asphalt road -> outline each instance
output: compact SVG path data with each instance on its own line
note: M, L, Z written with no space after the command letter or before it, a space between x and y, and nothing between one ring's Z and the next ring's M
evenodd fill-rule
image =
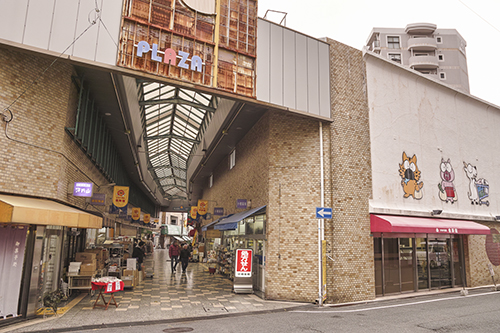
M461 296L458 292L436 295L422 296L395 300L381 301L355 305L336 307L319 307L312 305L287 311L242 315L229 316L222 318L214 318L192 319L187 321L159 323L119 327L95 328L91 330L79 330L79 332L104 332L109 333L142 332L146 333L165 332L246 332L250 333L263 332L289 333L296 332L453 332L500 332L500 292L494 292L487 289L470 291L468 296Z

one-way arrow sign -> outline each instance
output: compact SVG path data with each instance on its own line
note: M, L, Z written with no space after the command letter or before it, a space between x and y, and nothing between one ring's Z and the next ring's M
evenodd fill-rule
M332 208L320 207L316 207L316 218L321 219L331 219L332 217Z

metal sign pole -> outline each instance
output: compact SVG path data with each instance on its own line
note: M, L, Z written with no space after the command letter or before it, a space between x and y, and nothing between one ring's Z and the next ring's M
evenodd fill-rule
M323 251L322 250L322 242L324 237L323 230L323 223L322 219L318 219L318 277L319 297L319 301L318 303L321 308L323 304L323 274L322 269L323 265L322 260L323 260L322 255ZM320 182L321 189L320 193L321 197L321 207L324 207L324 165L323 152L322 123L320 120L319 125L320 149L320 168L321 184Z

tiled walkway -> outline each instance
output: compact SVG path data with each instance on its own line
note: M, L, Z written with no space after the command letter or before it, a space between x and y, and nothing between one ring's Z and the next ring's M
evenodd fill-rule
M95 325L131 322L151 321L227 314L281 309L304 305L300 303L265 301L254 295L244 294L233 294L232 289L232 282L218 274L210 275L205 264L197 263L190 263L187 269L187 273L181 273L180 263L177 268L177 273L171 273L168 258L168 250L156 249L153 256L155 263L154 278L147 278L138 286L134 288L115 293L118 308L111 304L108 309L101 308L91 309L97 296L87 295L64 315L48 319L39 319L30 321L22 326L10 327L8 331L17 332L26 332L77 327L83 327ZM0 329L0 333L7 331Z

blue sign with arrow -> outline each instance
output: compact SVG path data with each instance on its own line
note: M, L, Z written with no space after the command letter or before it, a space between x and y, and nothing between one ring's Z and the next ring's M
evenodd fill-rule
M332 217L332 208L322 207L316 207L316 218L321 219L331 219Z

